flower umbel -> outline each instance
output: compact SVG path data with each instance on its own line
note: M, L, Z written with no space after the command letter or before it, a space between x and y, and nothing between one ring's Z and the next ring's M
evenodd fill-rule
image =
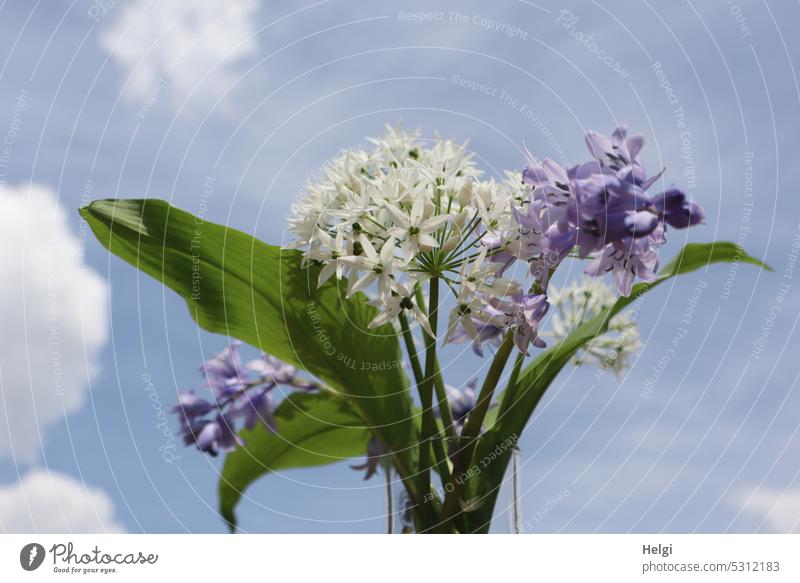
M559 342L578 326L600 314L603 310L614 304L616 298L611 288L601 281L585 279L578 282L573 282L562 288L551 287L549 296L553 309L550 321L550 330L544 334ZM621 312L610 319L606 333L596 337L576 354L572 362L577 365L597 364L604 370L611 369L618 376L630 367L642 345L635 319L629 312Z

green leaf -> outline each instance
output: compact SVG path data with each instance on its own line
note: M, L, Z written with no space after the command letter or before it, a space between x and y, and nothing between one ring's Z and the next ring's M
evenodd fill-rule
M716 242L704 244L688 244L664 267L655 282L637 284L629 297L621 297L602 313L571 331L569 335L556 345L541 353L521 372L517 385L503 394L494 424L479 438L472 463L481 470L476 477L468 482L464 498L474 501L475 509L467 514L472 531L488 532L497 496L510 459L511 448L506 445L519 439L541 398L556 376L580 348L605 331L611 318L640 297L658 285L675 276L697 270L711 264L735 262L750 263L772 272L770 267L745 252L741 247L729 242Z
M325 392L314 394L295 393L286 398L276 410L275 417L278 433L272 433L261 427L240 433L247 444L227 455L219 484L220 511L231 528L235 528L236 521L234 510L244 490L255 480L266 473L296 468L329 464L365 454L370 433L359 416L345 400Z
M237 338L311 373L352 401L351 406L389 449L395 450L394 464L402 477L411 473L410 444L417 441L406 377L403 371L399 345L391 324L369 331L367 325L377 313L362 293L345 300L346 282L333 279L317 289L318 268L302 266L302 253L268 245L238 230L208 222L159 200L98 200L79 210L100 242L113 253L173 289L186 301L190 314L204 329Z

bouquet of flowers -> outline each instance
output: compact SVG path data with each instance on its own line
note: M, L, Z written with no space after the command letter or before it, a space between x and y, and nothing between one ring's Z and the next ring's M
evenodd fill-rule
M419 135L391 127L367 149L347 150L325 168L323 179L307 185L305 196L294 205L288 227L294 241L282 247L268 245L236 230L207 222L158 200L98 200L80 210L103 246L180 294L200 327L232 338L222 351L201 366L206 392L180 392L175 410L185 442L210 455L227 452L220 483L220 511L233 529L236 523L234 510L245 487L267 472L331 463L366 454L366 462L352 467L387 477L389 530L397 513L404 531L454 533L488 532L499 490L516 455L518 440L546 389L564 366L591 363L621 373L641 346L634 319L624 311L633 301L667 279L716 262L745 262L767 267L730 242L690 244L659 270L659 251L670 231L704 223L703 209L679 188L658 189L664 170L649 176L638 157L645 139L621 126L609 136L587 132L588 161L566 168L549 159L538 160L526 148L524 168L486 179L466 145L439 138L425 142ZM449 343L468 345L478 358L492 359L485 372L459 389L444 382L438 351ZM558 268L580 262L587 277L559 289L549 283ZM241 362L239 340L264 352L252 362ZM402 486L401 507L395 513L391 488L394 482ZM614 289L597 279L610 274Z

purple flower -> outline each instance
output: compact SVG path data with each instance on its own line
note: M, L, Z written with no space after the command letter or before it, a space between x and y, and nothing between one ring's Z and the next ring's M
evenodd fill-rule
M637 157L644 145L645 140L643 134L636 134L630 137L627 136L627 124L621 124L609 137L598 133L592 130L587 131L586 144L594 158L602 165L608 166L614 170L619 170L626 166L637 164Z
M500 346L505 330L501 327L490 322L496 317L503 314L487 303L480 311L491 321L487 322L473 317L472 321L477 332L475 336L470 335L460 323L455 328L452 333L448 334L447 342L456 344L471 341L473 352L480 357L484 357L483 344L487 343L496 347Z
M238 446L245 445L243 441L236 433L230 419L223 415L218 415L216 419L212 421L206 420L189 429L184 435L184 441L188 444L195 443L200 450L214 456L218 454L220 449L229 451Z
M530 272L541 291L546 292L551 274L568 255L575 245L576 241L577 231L573 229L561 230L558 225L551 225L542 237L542 252L539 257L529 262Z
M547 345L538 335L538 326L548 311L549 305L546 294L515 294L509 302L495 298L489 301L501 314L492 319L492 323L512 330L514 342L520 352L527 354L529 343L539 348L543 348Z
M268 430L273 432L277 430L273 414L275 409L271 393L275 385L269 385L265 388L251 393L244 393L238 398L236 403L233 408L236 417L240 416L244 418L244 424L245 428L252 430L260 423Z
M219 353L206 361L200 369L207 379L208 385L218 400L239 391L244 387L241 371L241 361L238 351L239 341L233 341Z
M294 389L309 390L319 388L316 384L299 377L295 367L271 355L266 354L242 367L238 349L240 342L232 341L225 349L204 363L200 368L215 399L211 401L198 397L193 391L181 391L178 395L178 402L171 411L179 416L180 432L186 445L196 445L200 450L214 456L221 450L229 450L245 443L237 434L237 421L247 429L253 429L260 424L270 431L276 431L274 415L275 405L272 392L280 384Z
M659 222L658 216L653 210L652 200L640 186L626 180L622 180L611 174L599 174L576 183L576 197L567 210L567 215L570 222L577 230L576 242L579 248L579 256L583 258L609 244L626 238L647 236L654 231Z
M252 361L247 364L247 368L259 375L262 381L280 385L289 385L295 388L300 388L309 390L319 388L315 383L302 379L297 376L298 372L297 368L289 364L282 361L276 357L262 352L262 358Z
M681 229L704 222L704 213L701 207L693 201L687 199L685 193L677 189L673 188L655 197L654 202L654 206L661 215L666 223L674 228Z
M363 464L351 465L351 469L360 471L362 470L366 470L364 480L367 480L377 473L379 467L382 459L387 453L383 445L376 437L372 437L369 441L367 447L367 459Z
M476 405L477 397L475 389L477 384L477 378L474 378L467 382L463 391L449 385L445 385L446 393L449 406L450 406L454 422L457 428L463 426L467 417Z
M600 255L585 270L586 274L593 277L598 277L610 272L614 277L620 294L627 297L631 293L634 280L637 276L644 281L654 281L659 261L657 249L664 242L663 229L660 227L650 235L646 237L621 241L606 247Z
M627 127L623 123L609 137L590 130L586 136L586 144L595 160L565 169L549 159L539 163L526 151L528 161L523 172L523 182L533 187L532 197L527 212L516 211L514 217L518 223L536 234L539 254L530 246L527 256L507 246L512 261L516 257L528 261L539 291L545 291L550 274L576 245L580 259L600 252L586 270L587 274L598 276L609 272L613 273L621 294L628 295L637 276L646 281L652 281L658 262L657 249L663 242L666 225L676 228L684 228L704 222L704 211L680 190L671 189L657 196L650 196L646 190L662 176L664 170L649 178L638 158L644 144L644 138L639 134L629 136Z
M522 173L522 182L533 187L535 196L554 206L564 206L571 197L572 192L571 185L571 178L567 170L549 158L545 158L541 163L534 158L529 151L525 148L528 161Z
M214 404L199 397L192 391L179 391L178 396L178 402L172 407L171 412L181 415L182 420L187 424L197 418L205 415L215 408Z

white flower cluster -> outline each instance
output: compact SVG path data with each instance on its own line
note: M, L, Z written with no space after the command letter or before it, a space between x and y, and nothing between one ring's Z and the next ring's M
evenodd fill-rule
M550 322L551 330L542 334L559 342L578 326L598 315L601 311L615 303L617 298L609 286L597 279L586 279L569 284L561 289L551 285L548 293L552 308ZM632 362L642 345L635 320L629 312L623 312L616 315L610 320L607 332L595 338L576 354L573 364L580 365L597 364L603 369L611 369L618 375L631 366Z
M373 148L348 150L324 168L324 179L307 185L305 196L294 206L289 226L296 239L289 247L305 250L307 260L321 264L319 286L334 276L348 278L348 296L374 286L378 294L373 302L381 311L370 326L375 327L391 321L402 312L412 316L432 335L427 316L420 307L421 284L433 276L445 282L457 300L448 328L449 340L463 334L474 340L489 321L498 326L508 326L513 315L501 314L489 304L520 293L522 284L496 275L500 266L494 256L519 240L522 235L509 237L507 233L520 231L510 209L530 195L530 188L522 184L520 174L509 173L505 181L483 180L466 145L439 138L423 143L418 132L410 133L388 126L385 136L370 140ZM489 245L491 238L510 242L501 246ZM496 323L498 315L506 322Z

